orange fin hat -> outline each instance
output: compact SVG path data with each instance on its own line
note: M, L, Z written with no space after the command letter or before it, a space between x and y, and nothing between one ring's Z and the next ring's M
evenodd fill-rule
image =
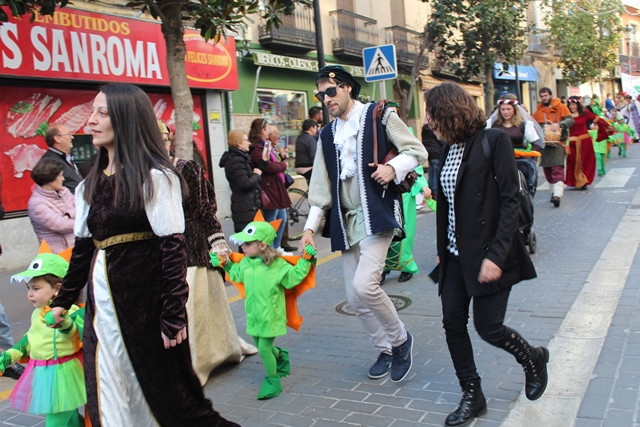
M240 245L244 243L255 241L260 241L268 245L272 243L276 236L277 230L280 225L282 220L278 219L271 222L266 222L260 209L258 210L254 218L254 221L250 223L241 231L230 236L230 240L235 243Z
M67 249L58 254L53 254L50 247L43 238L40 246L38 254L30 264L28 269L22 272L16 274L11 277L11 281L14 283L27 282L33 278L42 276L46 274L51 274L61 278L65 276L68 270L70 257L72 248Z

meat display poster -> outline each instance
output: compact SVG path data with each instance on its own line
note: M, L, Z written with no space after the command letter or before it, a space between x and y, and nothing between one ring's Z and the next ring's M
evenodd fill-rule
M78 146L74 153L80 155L83 161L88 155L81 142L90 139L90 130L87 125L96 91L26 87L0 87L0 170L2 181L2 191L0 195L6 213L25 210L34 184L29 172L47 149L43 135L50 124L65 124L71 133L77 136ZM173 101L170 94L150 94L149 95L157 118L163 120L171 129L174 123L174 110ZM200 155L206 162L206 151L202 115L202 106L200 96L194 95L194 127L193 138Z

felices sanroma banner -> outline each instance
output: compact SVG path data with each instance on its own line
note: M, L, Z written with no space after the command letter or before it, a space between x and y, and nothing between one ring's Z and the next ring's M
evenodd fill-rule
M97 91L34 87L10 87L0 85L0 175L2 184L0 196L4 209L8 212L25 211L34 185L30 171L47 149L43 135L50 124L64 124L74 136L72 154L77 165L89 160L95 151L92 145L91 129L88 123ZM204 161L206 170L206 152L202 110L202 101L200 95L194 95L193 130L194 156ZM166 123L171 129L174 125L175 111L171 95L149 93L156 117Z
M159 23L118 17L65 7L56 11L52 16L37 16L32 24L27 16L22 19L10 17L9 21L0 26L0 75L22 77L109 82L124 82L136 84L169 86L169 78L166 66L166 47ZM231 90L238 90L238 80L234 38L220 38L219 43L205 42L197 30L187 29L183 35L187 50L185 60L187 76L190 86L196 88Z

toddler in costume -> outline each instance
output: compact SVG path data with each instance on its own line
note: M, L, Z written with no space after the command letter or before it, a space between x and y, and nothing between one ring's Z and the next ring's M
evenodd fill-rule
M66 274L69 266L68 262L71 252L71 247L58 255L52 253L44 239L39 253L27 270L11 277L12 282L25 282L27 287L27 298L35 308L31 317L31 325L26 335L10 349L0 354L0 372L4 372L5 367L26 356L30 358L25 371L17 383L10 396L13 408L23 412L46 415L46 427L83 426L84 421L77 409L87 404L81 346L81 338L84 320L82 311L75 305L63 316L64 320L56 330L48 325L56 324L49 305L61 286L62 279Z
M295 299L305 290L314 286L315 272L312 265L316 251L311 245L307 245L302 257L279 257L275 249L270 246L274 239L281 220L279 219L270 223L264 221L261 211L257 212L255 219L241 231L230 236L230 240L241 245L244 255L233 253L229 256L225 253L210 253L213 267L223 266L229 280L239 287L240 292L245 298L246 324L246 333L252 336L264 366L266 375L257 397L259 399L268 399L278 396L282 389L280 378L285 377L290 373L289 357L286 349L274 346L275 338L286 334L286 324L298 330L302 320L298 317Z

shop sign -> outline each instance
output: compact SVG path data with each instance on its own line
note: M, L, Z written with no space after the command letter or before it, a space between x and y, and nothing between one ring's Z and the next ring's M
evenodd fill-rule
M284 56L265 52L257 52L253 54L254 64L256 65L300 70L312 72L316 73L319 69L318 61L313 59L301 58ZM327 65L343 65L349 73L356 77L363 77L365 76L363 67L359 67L340 64L333 64L327 63Z
M0 27L0 75L37 78L131 83L136 84L170 86L166 62L166 47L159 23L114 16L65 7L56 11L52 16L37 15L33 23L26 19L11 18ZM235 42L233 38L221 39L219 43L205 42L197 30L185 29L184 39L187 50L185 62L189 86L196 88L221 89L238 90L238 80L235 53Z

